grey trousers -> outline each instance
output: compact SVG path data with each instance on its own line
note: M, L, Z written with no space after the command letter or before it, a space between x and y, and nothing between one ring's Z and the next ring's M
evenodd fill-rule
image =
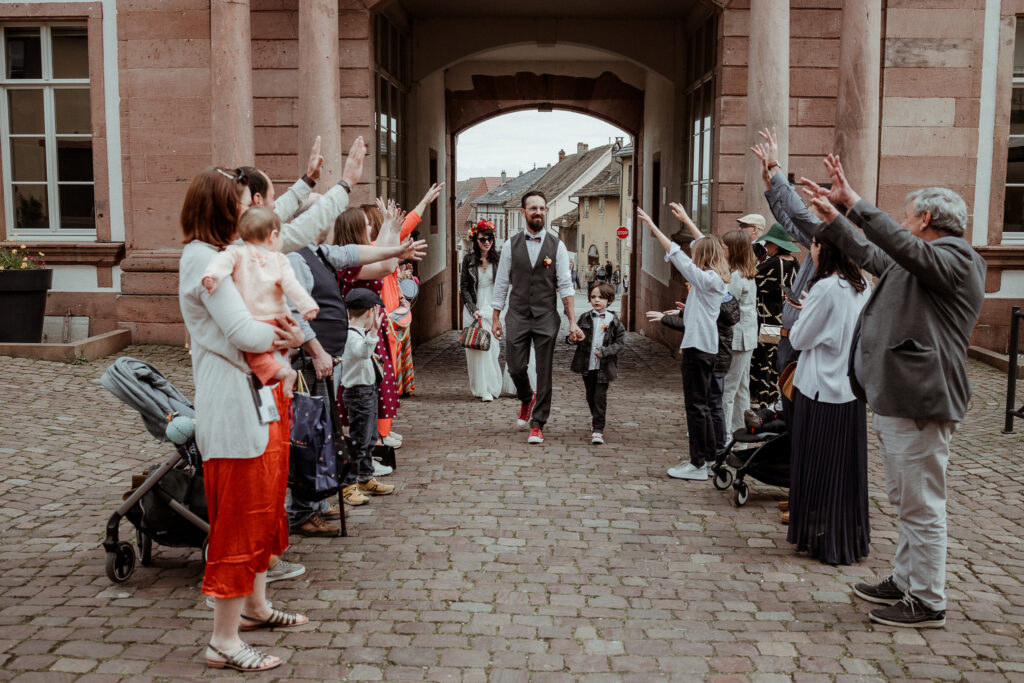
M893 578L898 588L909 592L931 609L946 610L945 577L947 539L945 474L949 458L951 439L959 424L953 421L915 420L875 414L873 422L879 441L885 468L887 494L898 516L898 543L893 562Z
M549 416L551 400L551 387L553 352L561 321L558 313L554 311L542 317L523 317L509 311L506 316L505 330L506 336L506 356L509 373L515 385L517 397L521 403L530 403L534 390L530 385L528 374L531 344L535 352L537 386L536 390L536 402L533 409L530 424L531 428L543 428Z

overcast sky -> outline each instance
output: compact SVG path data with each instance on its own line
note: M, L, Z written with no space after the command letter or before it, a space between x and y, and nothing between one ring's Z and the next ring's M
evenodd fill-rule
M630 143L629 135L614 126L598 119L573 112L556 110L551 112L521 111L492 118L465 131L458 136L456 165L458 181L481 176L500 176L502 169L511 177L534 168L556 163L559 149L564 149L568 155L576 152L578 142L587 143L591 148L613 142L616 136L622 136L626 145Z

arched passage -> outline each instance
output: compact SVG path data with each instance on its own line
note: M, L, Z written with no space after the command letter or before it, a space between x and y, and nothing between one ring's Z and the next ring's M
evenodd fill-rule
M643 91L606 70L596 77L575 76L521 71L511 75L494 75L476 74L471 77L472 88L458 90L446 89L445 105L446 139L448 154L448 181L451 187L456 187L457 172L456 141L459 133L477 124L512 112L533 109L548 111L555 109L570 111L595 117L614 125L629 135L635 149L641 148L639 141L643 126ZM453 192L451 199L449 234L451 235L449 265L452 281L456 283L459 273L457 209ZM628 193L629 205L619 208L618 203L627 198L617 196L615 217L632 216L640 182L639 174L629 174L634 184ZM586 254L577 254L576 233L574 228L572 238L562 237L574 260L583 264L587 259ZM635 293L628 295L621 311L627 326L631 326L635 304ZM635 235L630 236L632 242L626 252L631 261L622 263L623 270L634 273ZM451 299L451 316L457 327L460 323L461 305L456 296ZM549 220L554 221L562 214L553 203ZM617 248L616 236L609 238Z
M562 109L587 114L612 123L632 136L633 171L629 185L627 225L633 223L636 205L655 206L680 198L687 182L687 135L681 112L687 101L685 91L695 74L688 66L698 32L709 55L716 54L717 31L707 21L721 9L709 0L673 3L636 0L627 6L598 4L582 0L551 3L547 0L523 0L512 5L495 6L467 0L389 0L375 6L402 27L411 46L408 135L417 143L409 148L409 188L424 187L433 179L447 180L446 203L437 228L430 226L431 253L422 266L421 313L414 324L415 339L427 339L458 324L460 308L457 289L458 267L455 185L455 140L459 132L490 118L525 109ZM630 231L630 271L634 274L625 307L630 314L644 306L659 306L680 296L670 292L670 268L654 252L642 253L635 229Z

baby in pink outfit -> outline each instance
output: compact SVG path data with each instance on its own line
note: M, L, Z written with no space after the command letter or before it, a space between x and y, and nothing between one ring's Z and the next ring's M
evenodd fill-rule
M319 310L316 303L297 280L289 262L281 252L282 242L280 235L281 221L273 211L263 207L252 207L244 213L238 224L238 233L244 244L231 244L212 258L202 278L202 284L211 294L225 277L231 276L247 308L257 320L272 322L279 316L288 316L290 312L285 296L293 302L305 320L314 319ZM284 381L284 394L290 397L298 373L277 360L272 352L258 353L243 354L252 371L264 385L273 384L273 380Z

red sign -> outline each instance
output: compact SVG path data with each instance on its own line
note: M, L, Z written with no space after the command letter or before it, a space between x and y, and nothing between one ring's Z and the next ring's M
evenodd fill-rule
M616 234L618 238L623 239L627 238L629 235L629 230L626 226L621 226L617 228Z

